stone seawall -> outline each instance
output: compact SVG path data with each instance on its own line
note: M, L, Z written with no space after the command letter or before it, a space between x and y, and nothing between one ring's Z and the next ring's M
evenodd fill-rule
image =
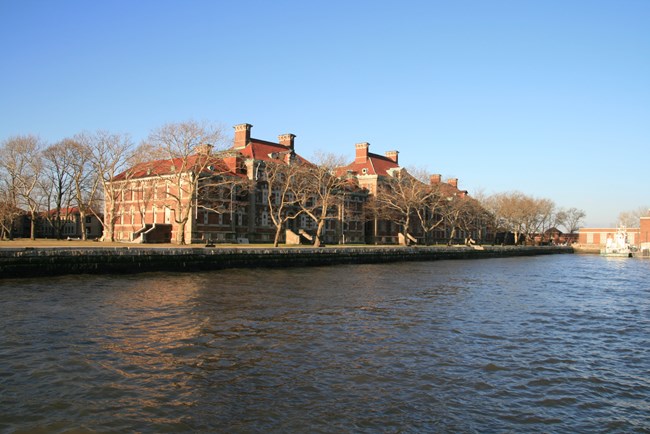
M423 261L447 259L471 259L568 253L574 253L570 247L533 247L493 246L478 250L466 247L337 247L315 248L205 248L201 247L173 248L120 247L114 248L30 248L0 249L0 278L49 276L66 274L131 273L154 271L188 271L215 270L228 268L281 267L394 262L405 261Z

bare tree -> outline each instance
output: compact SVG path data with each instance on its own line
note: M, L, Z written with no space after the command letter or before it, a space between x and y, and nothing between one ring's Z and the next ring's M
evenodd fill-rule
M553 227L556 222L555 204L551 199L528 197L527 200L526 213L524 213L524 226L526 230L526 235L530 242L535 235L539 235L543 242L547 230Z
M410 233L411 225L411 220L424 205L431 193L431 189L425 184L410 174L404 169L393 170L390 178L387 178L384 182L379 185L375 200L378 207L384 210L384 216L390 219L402 227L403 234L407 244L413 238Z
M445 221L445 225L449 230L447 244L451 245L455 239L459 236L458 232L462 230L467 238L473 229L475 229L477 217L479 213L478 202L464 195L454 195L446 198L446 203L442 214Z
M563 226L567 231L572 234L578 230L579 230L582 220L586 215L585 211L574 207L567 210L561 210L557 212L556 219L558 224Z
M128 169L118 176L124 184L124 190L131 198L134 203L140 218L141 225L144 226L146 219L146 212L154 202L158 190L160 186L165 184L161 179L160 174L156 173L154 177L135 178L135 173L142 167L148 167L150 172L155 166L155 161L166 159L167 155L164 149L158 148L147 142L142 142L130 155L127 163Z
M8 178L9 194L17 207L22 205L28 207L31 219L30 238L35 240L35 232L37 216L41 206L41 199L38 188L39 177L42 167L41 150L43 146L39 138L31 135L15 136L5 140L0 148L0 165Z
M207 168L215 161L210 155L215 146L219 148L224 146L226 142L222 127L206 123L199 123L195 121L167 124L155 130L150 134L147 146L151 146L158 156L163 155L168 162L172 172L160 178L171 187L166 189L166 195L169 201L169 207L173 210L174 220L178 226L176 240L177 244L186 244L186 227L196 203L200 188L206 185L204 181L206 172L213 172Z
M619 224L628 227L638 227L640 219L640 217L648 215L649 211L649 208L645 206L642 206L635 209L621 212L618 217Z
M416 179L420 180L422 189L421 196L421 206L416 207L415 211L417 219L422 230L425 244L429 244L431 240L431 235L434 230L442 226L445 221L445 216L448 209L448 203L451 198L444 190L441 184L433 180L433 176L429 176L425 170L421 169L411 169L410 171Z
M71 201L73 194L73 178L71 175L74 162L78 157L76 150L76 143L71 139L65 139L44 149L43 154L43 167L42 188L46 199L47 207L46 218L55 231L56 238L60 239L62 234L62 230L64 223L61 212L63 208L70 208Z
M335 169L344 166L346 162L345 158L329 153L318 153L315 158L316 164L304 164L299 167L299 172L292 184L293 192L298 200L298 204L304 213L315 222L317 228L314 240L314 246L319 247L322 243L322 234L327 218L336 218L336 205L344 206L341 199L347 183L346 179L335 176Z
M89 209L102 223L104 232L102 240L111 242L115 240L116 205L122 194L126 185L124 182L113 182L115 177L124 171L128 163L132 147L132 143L128 135L112 133L105 131L99 131L93 135L89 136L89 156L92 167L98 177L98 185L102 187L104 203L104 211L103 220L95 208Z
M201 177L197 191L197 208L207 213L224 214L230 213L230 222L232 232L236 232L237 219L233 217L248 205L248 200L253 184L251 180L246 177L242 177L235 175L229 171L227 167L220 167L218 159L212 167L217 169L208 171Z
M489 210L495 217L496 225L499 229L512 232L514 234L515 244L519 243L522 236L525 239L530 240L534 234L541 234L556 222L555 212L555 205L553 201L549 199L537 198L529 196L517 191L512 192L500 193L491 196L486 200L486 204Z
M519 244L520 238L524 231L524 216L526 204L525 202L526 198L524 194L515 190L514 192L500 193L495 194L486 199L485 204L495 219L495 225L497 230L508 231L514 233L514 240L515 244Z
M0 239L13 239L14 220L21 214L20 210L16 205L15 200L4 182L0 182ZM4 176L0 181L5 181ZM0 175L4 175L1 171Z
M304 212L300 207L300 198L296 196L295 191L300 190L296 185L299 180L300 173L303 169L299 162L295 161L295 154L291 153L284 153L271 160L261 163L261 179L263 200L268 208L268 213L275 228L274 247L278 247L282 231L288 221L294 219Z
M99 194L99 188L103 177L93 169L93 140L92 136L86 133L76 134L73 139L67 142L69 149L74 155L69 168L69 177L71 178L72 202L79 209L80 219L82 226L81 236L83 241L87 239L87 235L83 226L87 215L93 214L103 223L103 217L99 212L100 206L103 200Z
M20 210L17 206L17 189L14 171L8 171L6 163L3 163L5 159L0 159L0 234L0 239L13 239L13 226L15 218L19 215ZM0 158L2 158L5 152L5 142L0 149Z

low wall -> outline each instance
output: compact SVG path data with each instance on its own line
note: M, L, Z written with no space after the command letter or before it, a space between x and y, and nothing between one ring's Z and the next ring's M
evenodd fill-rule
M0 278L17 277L34 277L66 274L99 273L132 273L150 271L186 271L215 270L229 268L306 266L363 263L381 263L405 261L425 261L445 259L470 259L567 253L574 253L570 247L542 247L486 246L482 251L467 247L350 247L300 248L165 248L143 247L93 248L30 248L0 249Z

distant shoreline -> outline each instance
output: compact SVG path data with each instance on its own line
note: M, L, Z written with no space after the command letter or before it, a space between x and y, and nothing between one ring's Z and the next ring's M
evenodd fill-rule
M181 272L215 270L231 268L315 266L345 264L357 264L460 259L480 259L504 257L573 253L573 248L562 246L485 246L479 249L463 246L420 246L416 247L394 246L336 246L320 248L298 246L294 247L225 247L181 246L121 245L108 247L100 243L91 246L47 247L4 247L0 242L0 278L40 277L71 274L122 274L158 271Z
M574 245L573 248L575 252L575 253L582 254L600 254L600 246L586 246Z

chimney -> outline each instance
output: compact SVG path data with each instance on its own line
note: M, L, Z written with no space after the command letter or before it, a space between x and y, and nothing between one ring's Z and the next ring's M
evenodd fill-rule
M430 177L430 184L433 185L440 184L441 182L441 174L432 174Z
M296 136L293 134L284 134L278 136L278 143L289 148L293 151L294 149L294 140Z
M370 144L366 142L362 142L364 143L357 143L356 146L356 150L355 163L363 163L367 162L368 158L368 151Z
M195 147L195 153L199 155L208 155L210 154L213 147L213 145L209 144L205 144L199 145Z
M449 178L446 183L455 188L459 187L458 186L458 178Z
M395 150L391 151L387 151L385 154L386 157L391 160L397 164L398 162L398 156L399 152Z
M236 149L240 149L246 147L246 146L250 140L250 131L253 125L245 123L243 124L239 124L234 126L235 132L234 145L232 146Z

